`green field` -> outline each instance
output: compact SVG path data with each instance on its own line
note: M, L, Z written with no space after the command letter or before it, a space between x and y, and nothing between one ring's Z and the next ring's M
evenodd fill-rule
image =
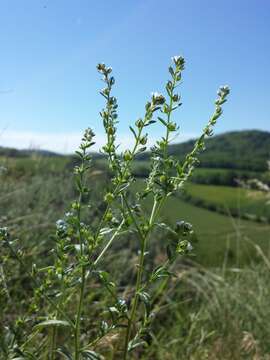
M185 201L177 197L173 197L168 200L168 206L161 216L172 224L179 220L186 220L193 224L197 239L194 245L194 260L208 266L220 266L225 261L232 265L248 263L257 257L252 243L259 244L268 253L270 234L270 225L239 219L238 214L253 214L257 217L270 216L270 205L265 205L264 194L257 191L248 191L242 188L188 183L186 187L186 192L191 195L192 199L200 200L200 205ZM37 157L29 158L2 158L0 163L8 168L8 173L2 175L0 197L2 208L0 217L7 218L5 222L13 224L19 219L22 231L26 231L29 227L33 226L37 229L34 237L38 237L44 226L49 229L53 227L55 218L63 213L65 208L72 197L72 180L70 174L72 157L55 157L49 158ZM95 160L94 167L102 169L105 165L103 160ZM133 189L140 190L143 179L137 179ZM147 162L136 162L135 167L147 167ZM205 209L210 205L223 214ZM197 169L201 172L214 172L216 169ZM96 189L95 198L99 196L98 184L93 184ZM150 208L150 199L145 203L146 207ZM44 208L50 209L44 218ZM60 185L66 183L64 188ZM222 172L228 172L225 168ZM23 203L23 208L19 205Z
M261 191L252 190L236 187L221 186L197 184L192 184L190 183L185 186L186 193L191 196L191 201L199 206L209 208L229 215L238 216L245 216L255 220L263 220L267 221L270 217L270 206L266 198L266 194ZM197 201L195 200L202 200L201 202Z
M255 334L260 354L269 354L269 329L266 325L270 317L267 305L269 301L269 286L270 224L244 220L236 216L246 211L263 214L264 194L234 187L187 183L186 189L187 194L191 194L191 199L181 198L181 194L170 197L161 214L160 221L174 225L179 219L192 223L195 235L192 239L193 250L191 256L179 257L173 269L174 276L167 285L167 289L154 308L155 316L153 324L155 339L141 359L219 359L251 359L258 349L243 351L242 344L246 333ZM1 158L0 164L8 169L0 175L0 226L8 226L12 238L17 239L23 251L25 260L31 269L33 263L42 268L51 261L52 250L55 246L55 222L62 218L76 194L72 172L75 157L48 157L32 156L19 158ZM127 234L116 239L109 250L104 269L109 272L112 279L117 279L118 298L126 298L135 274L139 247L138 237L136 233ZM7 285L15 302L16 311L5 295L1 297L0 306L3 310L0 320L4 324L10 324L14 312L22 319L29 307L29 299L33 298L31 282L24 268L10 259L10 263L6 263L4 269L9 278ZM94 159L92 169L86 178L91 192L86 200L89 205L85 211L85 219L94 229L104 209L104 192L109 191L112 186L106 163L101 159ZM100 292L100 285L93 276L89 281L87 289L85 319L88 315L89 323L94 324L101 310L106 309L112 305L111 293ZM166 250L169 236L163 229L157 227L147 245L147 252L151 257L150 268L160 261L167 258ZM135 180L130 196L130 202L135 202L134 193L142 190L143 181L143 171L148 171L148 162L136 162L134 169ZM230 171L226 169L199 169L198 173L205 179L211 173L210 179L214 179L217 173L226 176ZM142 205L150 216L152 200L149 195ZM5 339L9 327L5 327L0 338ZM42 304L42 311L48 312L49 308L47 304ZM225 209L223 214L213 210L218 207ZM211 212L204 207L210 204L212 208ZM232 210L236 208L238 213L231 216ZM66 331L61 332L61 336L69 336ZM32 322L27 320L28 329L32 326ZM5 344L0 344L0 354ZM95 350L106 352L102 347ZM191 203L194 199L201 204ZM97 289L97 295L92 289Z
M262 224L235 218L197 207L182 200L176 197L170 197L165 210L162 214L163 219L168 221L173 225L176 221L183 220L189 221L193 225L198 241L194 245L196 257L196 261L208 266L219 266L225 261L233 265L238 265L246 263L256 259L256 252L253 244L257 244L263 248L266 253L270 250L270 225L266 224ZM138 180L134 185L135 191L140 191L142 184L142 180ZM151 198L145 202L146 209L151 207ZM238 189L228 188L233 191Z

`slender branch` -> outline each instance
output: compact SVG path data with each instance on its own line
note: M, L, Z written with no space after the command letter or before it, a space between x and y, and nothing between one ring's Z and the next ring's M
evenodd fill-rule
M121 229L125 222L125 220L122 220L122 221L115 232L114 233L113 235L107 243L95 261L94 260L94 265L97 265L98 263L104 255L105 253L108 249L117 235L118 235Z

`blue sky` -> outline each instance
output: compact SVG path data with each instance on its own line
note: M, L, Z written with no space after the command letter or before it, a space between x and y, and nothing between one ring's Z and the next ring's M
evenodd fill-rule
M98 113L104 102L97 91L102 86L95 68L99 61L112 66L116 80L115 93L119 101L119 142L126 146L129 142L128 126L143 114L144 104L153 90L163 92L163 86L168 77L167 69L171 56L181 54L186 58L186 67L181 88L183 105L175 117L181 128L179 141L198 135L211 114L217 89L221 85L228 84L232 90L222 118L216 128L217 133L232 130L257 128L270 131L269 111L270 85L270 0L229 0L225 1L207 0L166 0L128 0L116 1L66 0L2 0L0 6L1 42L0 69L0 144L19 147L35 146L60 151L71 151L76 147L83 129L90 126L96 130L98 146L103 139L101 122ZM156 125L152 131L152 141L161 134L162 129Z

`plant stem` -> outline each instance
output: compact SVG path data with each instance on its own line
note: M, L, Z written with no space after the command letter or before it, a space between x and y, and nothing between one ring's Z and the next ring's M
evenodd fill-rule
M155 199L154 202L149 222L149 226L148 230L144 236L143 235L141 231L139 231L139 234L141 238L141 246L139 264L139 268L137 274L136 284L135 291L135 296L131 311L131 314L128 321L127 331L126 333L124 349L124 355L123 359L125 360L127 359L128 351L128 345L130 340L131 330L135 317L136 312L138 305L139 295L139 291L141 287L142 279L144 264L145 252L146 248L147 238L150 233L151 229L153 225L156 214L157 209L161 208L158 205L159 202ZM126 205L127 204L128 206L128 204L125 198ZM130 211L129 207L128 208ZM136 220L135 223L136 225Z
M97 264L104 255L107 250L115 238L119 233L119 232L124 224L125 220L122 220L122 221L115 232L114 233L101 252L95 261L94 260L94 265L98 265Z
M40 288L40 284L39 283L33 275L28 271L27 267L22 260L17 254L15 250L13 248L11 244L7 241L6 243L8 247L12 254L21 265L23 268L25 272L29 277L37 288ZM71 326L72 327L74 327L74 324L67 314L59 308L59 306L43 291L42 290L42 294L49 304L57 310L67 321Z
M127 358L128 350L128 346L130 338L131 328L133 323L137 308L139 296L138 294L141 284L143 270L144 260L144 256L146 244L146 239L145 237L142 241L141 246L140 258L139 263L139 269L137 275L136 285L135 292L135 296L132 308L130 317L128 321L128 325L125 340L124 352L124 356L123 359L126 360Z
M79 360L80 356L80 326L82 310L83 301L85 285L85 268L83 265L82 271L82 275L80 293L79 303L78 305L76 318L75 331L75 360Z
M81 335L80 328L81 318L83 303L84 292L85 286L85 266L83 263L81 266L81 282L79 300L76 317L75 326L74 340L75 350L75 360L79 360L80 356L80 333ZM83 195L81 191L78 200L78 204L79 204L77 212L77 218L79 226L78 233L79 237L80 253L80 260L82 259L84 247L83 249L83 238L81 228L81 211L82 199ZM83 174L84 173L80 174L80 181L82 185L83 183ZM84 157L82 160L82 166L84 166Z
M50 356L50 360L54 360L55 358L54 354L55 348L56 332L56 328L55 325L52 329L51 338Z

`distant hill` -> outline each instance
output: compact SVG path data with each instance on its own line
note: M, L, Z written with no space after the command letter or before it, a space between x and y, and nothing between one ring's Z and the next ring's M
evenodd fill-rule
M206 140L206 149L200 156L201 166L211 168L222 168L248 170L259 171L265 171L267 168L267 161L270 160L270 132L255 130L235 131L215 136ZM196 140L191 140L183 143L175 144L170 145L169 150L170 155L173 155L182 161L186 154L191 151ZM145 152L140 158L146 160L149 155Z
M38 150L40 149L35 150L31 150L27 149L19 150L14 148L2 147L0 145L0 156L15 157L29 157L34 155L45 156L43 157L61 156L61 155L54 152L49 151L45 150Z
M220 134L206 140L206 150L200 155L201 167L247 170L256 171L263 171L267 170L267 161L270 160L270 132L255 130L246 130L244 131L236 131ZM61 155L53 152L42 150L19 150L12 148L8 148L0 147L0 156L17 157L27 157L35 155L50 157L55 156L61 156ZM169 145L169 154L174 156L180 160L183 160L186 154L192 150L196 139L181 143ZM149 159L149 153L145 152L138 158L141 160L145 160ZM98 153L92 153L93 157L97 159L102 157L102 155Z

